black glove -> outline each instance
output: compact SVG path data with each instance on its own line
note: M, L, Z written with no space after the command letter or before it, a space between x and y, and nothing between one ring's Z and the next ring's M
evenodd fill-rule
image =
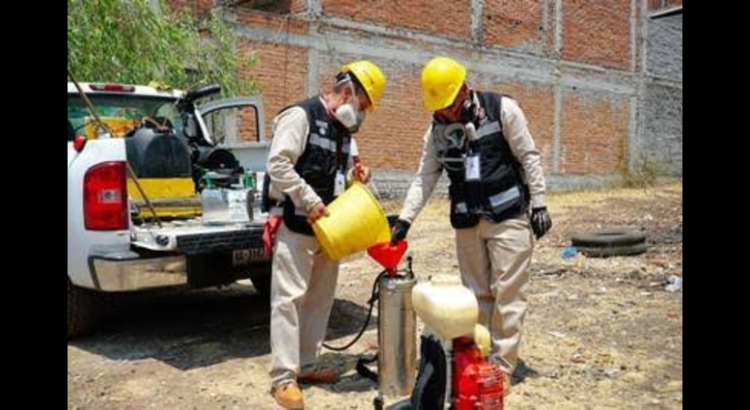
M393 226L391 244L394 245L406 238L409 229L411 224L404 220L398 219Z
M539 239L546 234L551 227L552 226L552 222L546 207L541 207L537 208L533 208L531 216L531 226L534 233L537 239Z

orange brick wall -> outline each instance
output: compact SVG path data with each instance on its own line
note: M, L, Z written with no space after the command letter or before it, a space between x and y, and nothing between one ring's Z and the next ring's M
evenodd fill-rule
M564 59L600 66L625 70L630 68L630 49L631 45L630 28L631 0L564 0L562 16L563 20L562 34L563 38L562 55Z
M545 26L543 9L546 2L539 0L498 0L484 3L482 33L484 42L488 45L496 45L513 49L520 49L541 52L549 52L551 32L543 30Z
M306 85L306 76L308 60L308 51L303 48L246 40L242 39L240 43L240 47L254 53L257 58L257 64L250 68L244 68L242 74L246 76L252 75L259 85L262 91L262 95L266 112L266 136L270 137L272 124L271 120L276 113L289 104L305 98L307 94Z
M561 121L561 173L601 173L620 172L624 170L628 133L629 111L628 99L599 94L585 93L566 89L563 93L563 99Z
M605 173L621 171L627 162L630 137L633 133L628 90L608 85L610 75L631 77L633 68L641 70L641 49L631 36L641 32L632 27L631 13L637 18L647 18L632 8L632 0L562 0L560 11L555 0L508 0L484 1L476 26L472 27L473 2L469 0L442 2L422 0L290 0L290 13L261 12L246 6L233 10L238 23L254 30L263 30L265 36L242 38L240 48L254 52L258 59L256 67L244 67L241 74L254 77L260 86L266 109L266 133L270 137L272 119L281 108L307 97L310 89L328 90L341 64L366 57L380 66L388 77L388 85L378 110L368 118L358 138L361 155L372 167L413 171L421 154L422 138L431 116L423 108L419 81L423 64L433 55L450 55L470 65L479 64L482 70L469 70L468 82L481 90L498 91L509 94L518 100L529 121L530 129L542 154L545 172L554 172L555 163L563 173ZM574 63L569 67L563 67L549 76L530 80L514 73L516 63L512 59L528 57L547 64ZM583 84L591 77L591 89L560 85L557 75L577 77ZM187 6L198 12L211 6L211 1L172 0L173 5ZM497 57L497 70L485 61L487 53L512 52L514 57ZM415 49L414 56L382 52L390 47L401 50ZM562 93L561 105L556 115L555 93ZM555 159L556 128L559 132L559 157ZM254 124L248 116L241 124L246 130ZM556 35L560 40L560 55L555 52ZM634 94L637 86L634 80L630 85ZM309 4L318 5L310 11ZM420 51L431 55L416 55ZM393 45L397 41L407 44Z
M649 0L648 4L649 10L654 11L662 9L665 9L673 7L682 6L684 1L680 0Z
M385 25L393 27L405 27L441 36L469 40L470 36L471 8L471 0L436 1L430 0L323 0L323 14L363 22Z
M174 10L187 10L191 12L196 16L201 16L208 12L215 4L215 0L171 0L167 3L170 8Z

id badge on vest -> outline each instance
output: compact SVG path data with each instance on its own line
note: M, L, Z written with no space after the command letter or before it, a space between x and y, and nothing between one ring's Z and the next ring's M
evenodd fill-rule
M481 176L480 169L480 158L479 154L473 154L475 155L466 156L464 162L465 160L465 181L479 181Z
M335 184L334 196L338 197L339 196L344 192L346 185L346 180L345 176L341 171L337 171L336 175Z

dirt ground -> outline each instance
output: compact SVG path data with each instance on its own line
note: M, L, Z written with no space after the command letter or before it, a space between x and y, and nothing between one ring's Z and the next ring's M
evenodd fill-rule
M530 305L521 352L523 363L514 376L513 392L505 401L508 409L682 408L682 293L665 290L670 276L682 277L682 185L678 182L650 188L567 193L549 196L549 204L555 227L537 244L528 291ZM270 394L267 372L270 362L268 303L250 285L238 284L229 288L182 293L159 293L117 300L116 313L96 335L68 343L68 409L277 409ZM354 366L359 355L371 355L377 347L376 327L371 326L360 341L345 353L323 352L322 361L341 370L344 377L334 385L304 388L307 409L371 409L377 385L357 375ZM447 202L432 200L409 234L416 275L422 279L437 273L458 274L453 233L447 218ZM330 323L327 342L340 346L354 337L367 313L367 299L379 267L366 256L346 261L341 268L337 296ZM609 226L629 226L645 232L652 247L643 255L602 259L579 256L564 260L561 255L573 232Z

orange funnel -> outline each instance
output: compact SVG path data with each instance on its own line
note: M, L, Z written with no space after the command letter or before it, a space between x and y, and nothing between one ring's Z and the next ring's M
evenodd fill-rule
M408 249L408 241L403 240L392 246L390 242L381 243L368 248L368 254L381 265L391 274L394 274L399 263Z

